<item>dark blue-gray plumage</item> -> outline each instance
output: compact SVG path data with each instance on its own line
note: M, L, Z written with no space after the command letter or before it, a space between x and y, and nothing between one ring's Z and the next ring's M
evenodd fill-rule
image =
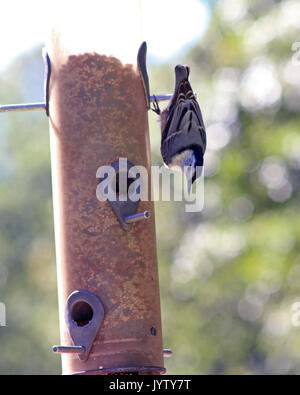
M161 128L162 132L161 145L161 153L165 164L170 168L182 171L185 175L187 180L189 193L194 181L200 177L204 161L204 155L206 148L206 133L201 111L189 82L189 67L180 65L176 65L175 70L176 81L174 93L170 102L166 109L160 113Z

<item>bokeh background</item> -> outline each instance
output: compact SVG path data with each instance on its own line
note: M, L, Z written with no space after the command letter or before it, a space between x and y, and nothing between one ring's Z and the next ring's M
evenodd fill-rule
M200 3L206 7L206 13L199 14L200 35L192 38L175 53L168 53L167 58L151 55L149 72L152 93L170 93L174 85L174 66L178 63L190 64L192 85L197 94L207 128L208 144L205 166L205 207L201 213L185 214L184 203L156 202L156 219L164 345L174 351L173 357L165 361L169 374L300 374L300 330L295 302L300 301L300 214L299 206L300 160L300 57L295 51L300 41L300 2L292 0L220 0ZM0 301L6 304L7 327L0 327L0 374L60 374L60 358L51 352L52 345L59 343L56 278L48 125L48 119L40 112L0 115ZM39 44L35 49L29 50L0 69L0 104L39 101L43 96L44 65ZM153 114L149 114L153 164L161 165L159 127ZM172 24L172 9L165 8L166 31ZM165 46L178 38L160 32ZM182 13L188 21L189 11L187 6ZM150 21L155 27L155 13Z

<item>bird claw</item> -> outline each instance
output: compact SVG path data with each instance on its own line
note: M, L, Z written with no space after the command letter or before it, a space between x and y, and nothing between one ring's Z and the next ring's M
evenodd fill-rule
M151 107L151 110L155 112L156 114L160 115L161 113L161 112L157 99L155 95L153 95L154 100L153 103L153 107Z

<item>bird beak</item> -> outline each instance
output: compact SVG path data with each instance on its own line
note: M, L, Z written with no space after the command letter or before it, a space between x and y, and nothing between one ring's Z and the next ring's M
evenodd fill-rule
M187 182L187 186L188 194L190 194L192 189L193 182L192 177L188 177L190 176L189 174L185 174L186 182Z
M188 194L190 194L192 186L193 180L193 168L190 166L189 166L184 169L184 173L187 183Z

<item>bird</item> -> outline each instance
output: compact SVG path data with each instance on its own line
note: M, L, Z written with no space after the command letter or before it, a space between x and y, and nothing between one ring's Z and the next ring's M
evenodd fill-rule
M188 193L190 193L192 185L201 175L204 162L204 156L206 149L206 132L200 108L189 81L190 67L183 65L177 65L175 68L175 89L171 99L166 109L161 112L155 97L152 110L158 114L162 132L161 141L161 152L164 163L169 169L181 171L185 176L187 183Z

